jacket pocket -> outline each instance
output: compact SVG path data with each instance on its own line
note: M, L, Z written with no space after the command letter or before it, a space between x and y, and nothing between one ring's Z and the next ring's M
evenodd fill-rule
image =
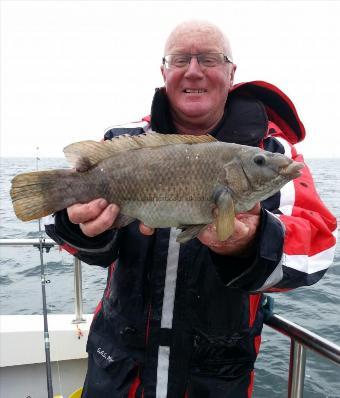
M225 379L232 379L237 378L244 374L248 374L253 368L253 364L255 360L255 356L253 356L250 348L251 344L251 340L247 333L242 332L238 332L228 335L208 335L202 332L196 330L193 343L193 351L191 361L191 374L196 374L217 377Z
M111 387L119 391L123 391L129 387L131 380L135 377L137 370L137 363L132 357L115 343L114 337L110 338L107 336L103 336L91 330L87 344L87 351L93 360L93 365L98 368L102 378L110 382Z

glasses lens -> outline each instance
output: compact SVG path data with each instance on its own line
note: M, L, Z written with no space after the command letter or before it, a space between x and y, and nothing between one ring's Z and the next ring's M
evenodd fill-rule
M190 56L186 54L174 54L172 55L167 55L165 58L165 62L167 63L167 67L172 68L170 67L181 68L187 66L190 60Z
M223 63L224 61L223 54L217 53L205 53L198 55L198 62L204 66L207 67L214 67Z

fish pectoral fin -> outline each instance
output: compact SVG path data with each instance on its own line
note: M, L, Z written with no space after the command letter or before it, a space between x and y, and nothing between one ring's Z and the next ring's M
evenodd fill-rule
M234 202L231 193L229 189L225 187L218 187L214 195L215 199L215 203L217 207L218 211L216 222L216 228L217 236L220 241L223 241L233 234L234 228L234 221L235 215Z
M190 240L196 237L206 225L202 224L198 224L200 225L194 225L182 227L180 228L186 228L181 232L180 232L176 239L177 242L180 243L185 243Z

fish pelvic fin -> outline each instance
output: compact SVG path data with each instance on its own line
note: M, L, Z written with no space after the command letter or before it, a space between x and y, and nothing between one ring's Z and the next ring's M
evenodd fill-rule
M21 221L28 221L41 218L67 207L67 202L65 188L67 183L67 179L73 172L69 170L53 170L49 171L42 171L19 174L13 178L10 193L15 214Z
M162 134L154 132L147 133L133 136L126 135L122 135L115 137L111 140L107 140L102 142L90 141L82 141L71 144L64 148L64 154L69 163L79 171L85 171L97 164L101 161L121 152L132 150L178 144L197 144L217 141L215 138L209 135L198 135Z
M135 218L127 216L123 214L119 213L112 226L112 228L119 229L128 225L134 221L135 221Z
M176 239L177 242L180 243L185 243L190 240L193 239L199 235L199 233L207 226L204 224L200 224L198 225L194 225L183 227L184 228L182 232L179 233Z
M234 203L229 189L225 187L218 187L214 194L215 201L218 211L216 222L216 228L217 236L220 241L223 241L230 237L234 231L234 222L235 214Z

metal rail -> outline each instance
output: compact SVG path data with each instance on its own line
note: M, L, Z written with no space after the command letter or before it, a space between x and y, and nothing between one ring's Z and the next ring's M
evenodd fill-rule
M30 238L28 239L0 239L0 246L29 246L40 247L40 239L38 238ZM44 239L43 237L42 242L43 248L50 248L58 245L51 239Z
M81 261L74 256L74 292L75 318L71 323L77 324L87 322L83 317L83 308L82 285L82 268ZM39 238L32 238L30 239L0 239L0 246L31 246L44 249L48 252L52 248L50 247L59 246L51 239L43 238L41 244Z
M267 312L264 324L285 335L291 339L290 357L288 387L288 398L303 398L306 357L306 350L309 349L313 351L336 364L340 365L340 346L335 344L324 338L280 316L273 313ZM74 276L75 290L75 319L73 323L79 323L84 322L83 315L82 282L82 276L81 263L78 259L74 258L74 266L75 272ZM40 239L0 239L0 246L31 246L40 247ZM52 239L43 239L41 243L42 248L48 251L52 247L57 245Z
M74 291L75 299L74 297L75 307L75 318L72 322L73 324L77 324L86 322L86 321L83 317L83 309L82 286L82 268L81 261L75 257L74 258Z
M288 398L303 398L306 360L306 351L309 349L329 360L339 365L340 365L340 346L339 346L320 336L276 314L268 314L264 323L277 331L285 335L291 339L288 387Z
M313 351L334 362L340 365L340 346L335 344L324 338L312 332L307 329L300 326L276 314L272 314L266 319L265 323L269 326L294 340L298 343Z

